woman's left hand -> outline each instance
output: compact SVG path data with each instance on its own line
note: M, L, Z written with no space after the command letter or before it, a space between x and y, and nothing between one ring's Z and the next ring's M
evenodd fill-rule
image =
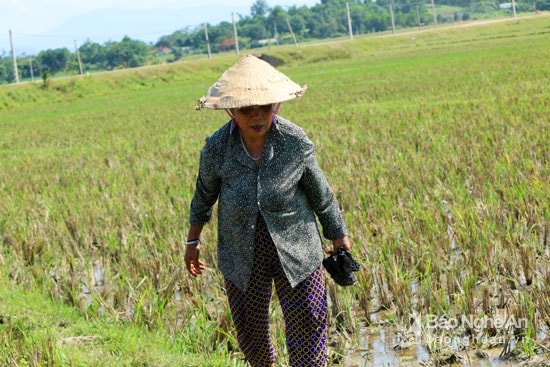
M338 248L342 247L346 250L350 251L351 249L351 244L349 239L347 235L343 237L332 241L333 245L333 250L328 252L331 253L336 253L338 249Z

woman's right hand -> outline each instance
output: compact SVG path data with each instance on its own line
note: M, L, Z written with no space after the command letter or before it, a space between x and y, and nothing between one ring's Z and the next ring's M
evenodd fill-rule
M205 265L203 261L199 260L200 248L200 244L195 245L186 245L184 260L188 271L191 275L195 277L198 275L202 274L202 270L205 270Z

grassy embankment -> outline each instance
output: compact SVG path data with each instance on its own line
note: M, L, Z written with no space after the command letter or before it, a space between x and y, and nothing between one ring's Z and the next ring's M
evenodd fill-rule
M368 325L372 313L383 308L376 319L389 319L393 325L407 328L410 312L451 317L506 314L530 321L516 330L465 330L472 335L522 335L522 343L499 346L520 355L531 355L547 348L546 334L550 318L549 290L550 194L550 50L547 46L550 27L548 16L459 29L442 29L384 38L362 38L307 47L283 47L264 50L288 62L281 70L310 88L303 99L284 104L281 114L303 126L318 147L318 158L342 206L358 256L366 270L360 274L360 285L350 290L332 290L334 356L358 345L357 330ZM205 228L203 256L212 270L196 281L186 276L182 261L189 202L193 191L199 152L205 138L227 119L222 112L193 112L195 101L237 57L230 54L212 59L52 81L46 89L40 83L0 87L0 285L0 364L11 366L39 365L50 366L225 366L240 362L219 274L215 269L215 224ZM277 347L282 344L279 310L273 310Z

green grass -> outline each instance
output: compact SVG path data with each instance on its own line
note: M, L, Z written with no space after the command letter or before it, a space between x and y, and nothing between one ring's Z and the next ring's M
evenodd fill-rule
M187 336L171 336L162 331L146 332L140 327L110 318L99 316L105 312L99 309L96 317L86 317L73 307L54 302L46 295L39 291L29 291L8 283L4 279L1 283L0 294L0 363L4 366L195 366L226 366L232 363L229 358L210 361L204 357L198 358L187 351L184 344L187 340Z
M510 314L537 318L515 333L528 337L518 349L528 355L541 352L545 340L537 340L542 323L550 324L547 282L550 272L547 250L550 240L550 75L548 37L550 26L548 15L468 27L448 27L387 37L366 36L317 44L271 48L265 51L286 61L280 69L295 81L309 84L304 98L283 104L281 114L302 126L317 146L317 156L344 212L356 254L367 270L359 275L360 285L350 290L336 290L332 325L337 353L345 354L346 336L340 331L365 328L372 313L383 305L389 309L376 317L407 326L409 311L447 315L501 313L503 299ZM239 56L229 53L210 59L192 60L161 66L53 80L47 88L40 83L0 87L0 262L1 266L0 339L6 366L44 365L213 366L238 365L239 354L216 264L216 225L205 227L203 256L211 270L199 279L189 279L183 266L184 241L200 150L206 137L227 121L223 111L193 111L196 100ZM277 348L282 351L281 313L275 308L273 316ZM73 346L61 345L70 336L95 336L94 340ZM350 347L359 348L357 333Z

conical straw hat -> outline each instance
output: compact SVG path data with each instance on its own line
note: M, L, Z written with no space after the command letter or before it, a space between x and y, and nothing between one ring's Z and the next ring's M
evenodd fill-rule
M199 99L196 109L200 109L204 107L212 109L222 109L239 108L248 106L272 104L287 101L299 97L305 93L307 86L301 86L291 80L285 75L277 70L268 63L252 55L246 55L239 60L234 65L224 72L215 84L210 87L205 96Z

